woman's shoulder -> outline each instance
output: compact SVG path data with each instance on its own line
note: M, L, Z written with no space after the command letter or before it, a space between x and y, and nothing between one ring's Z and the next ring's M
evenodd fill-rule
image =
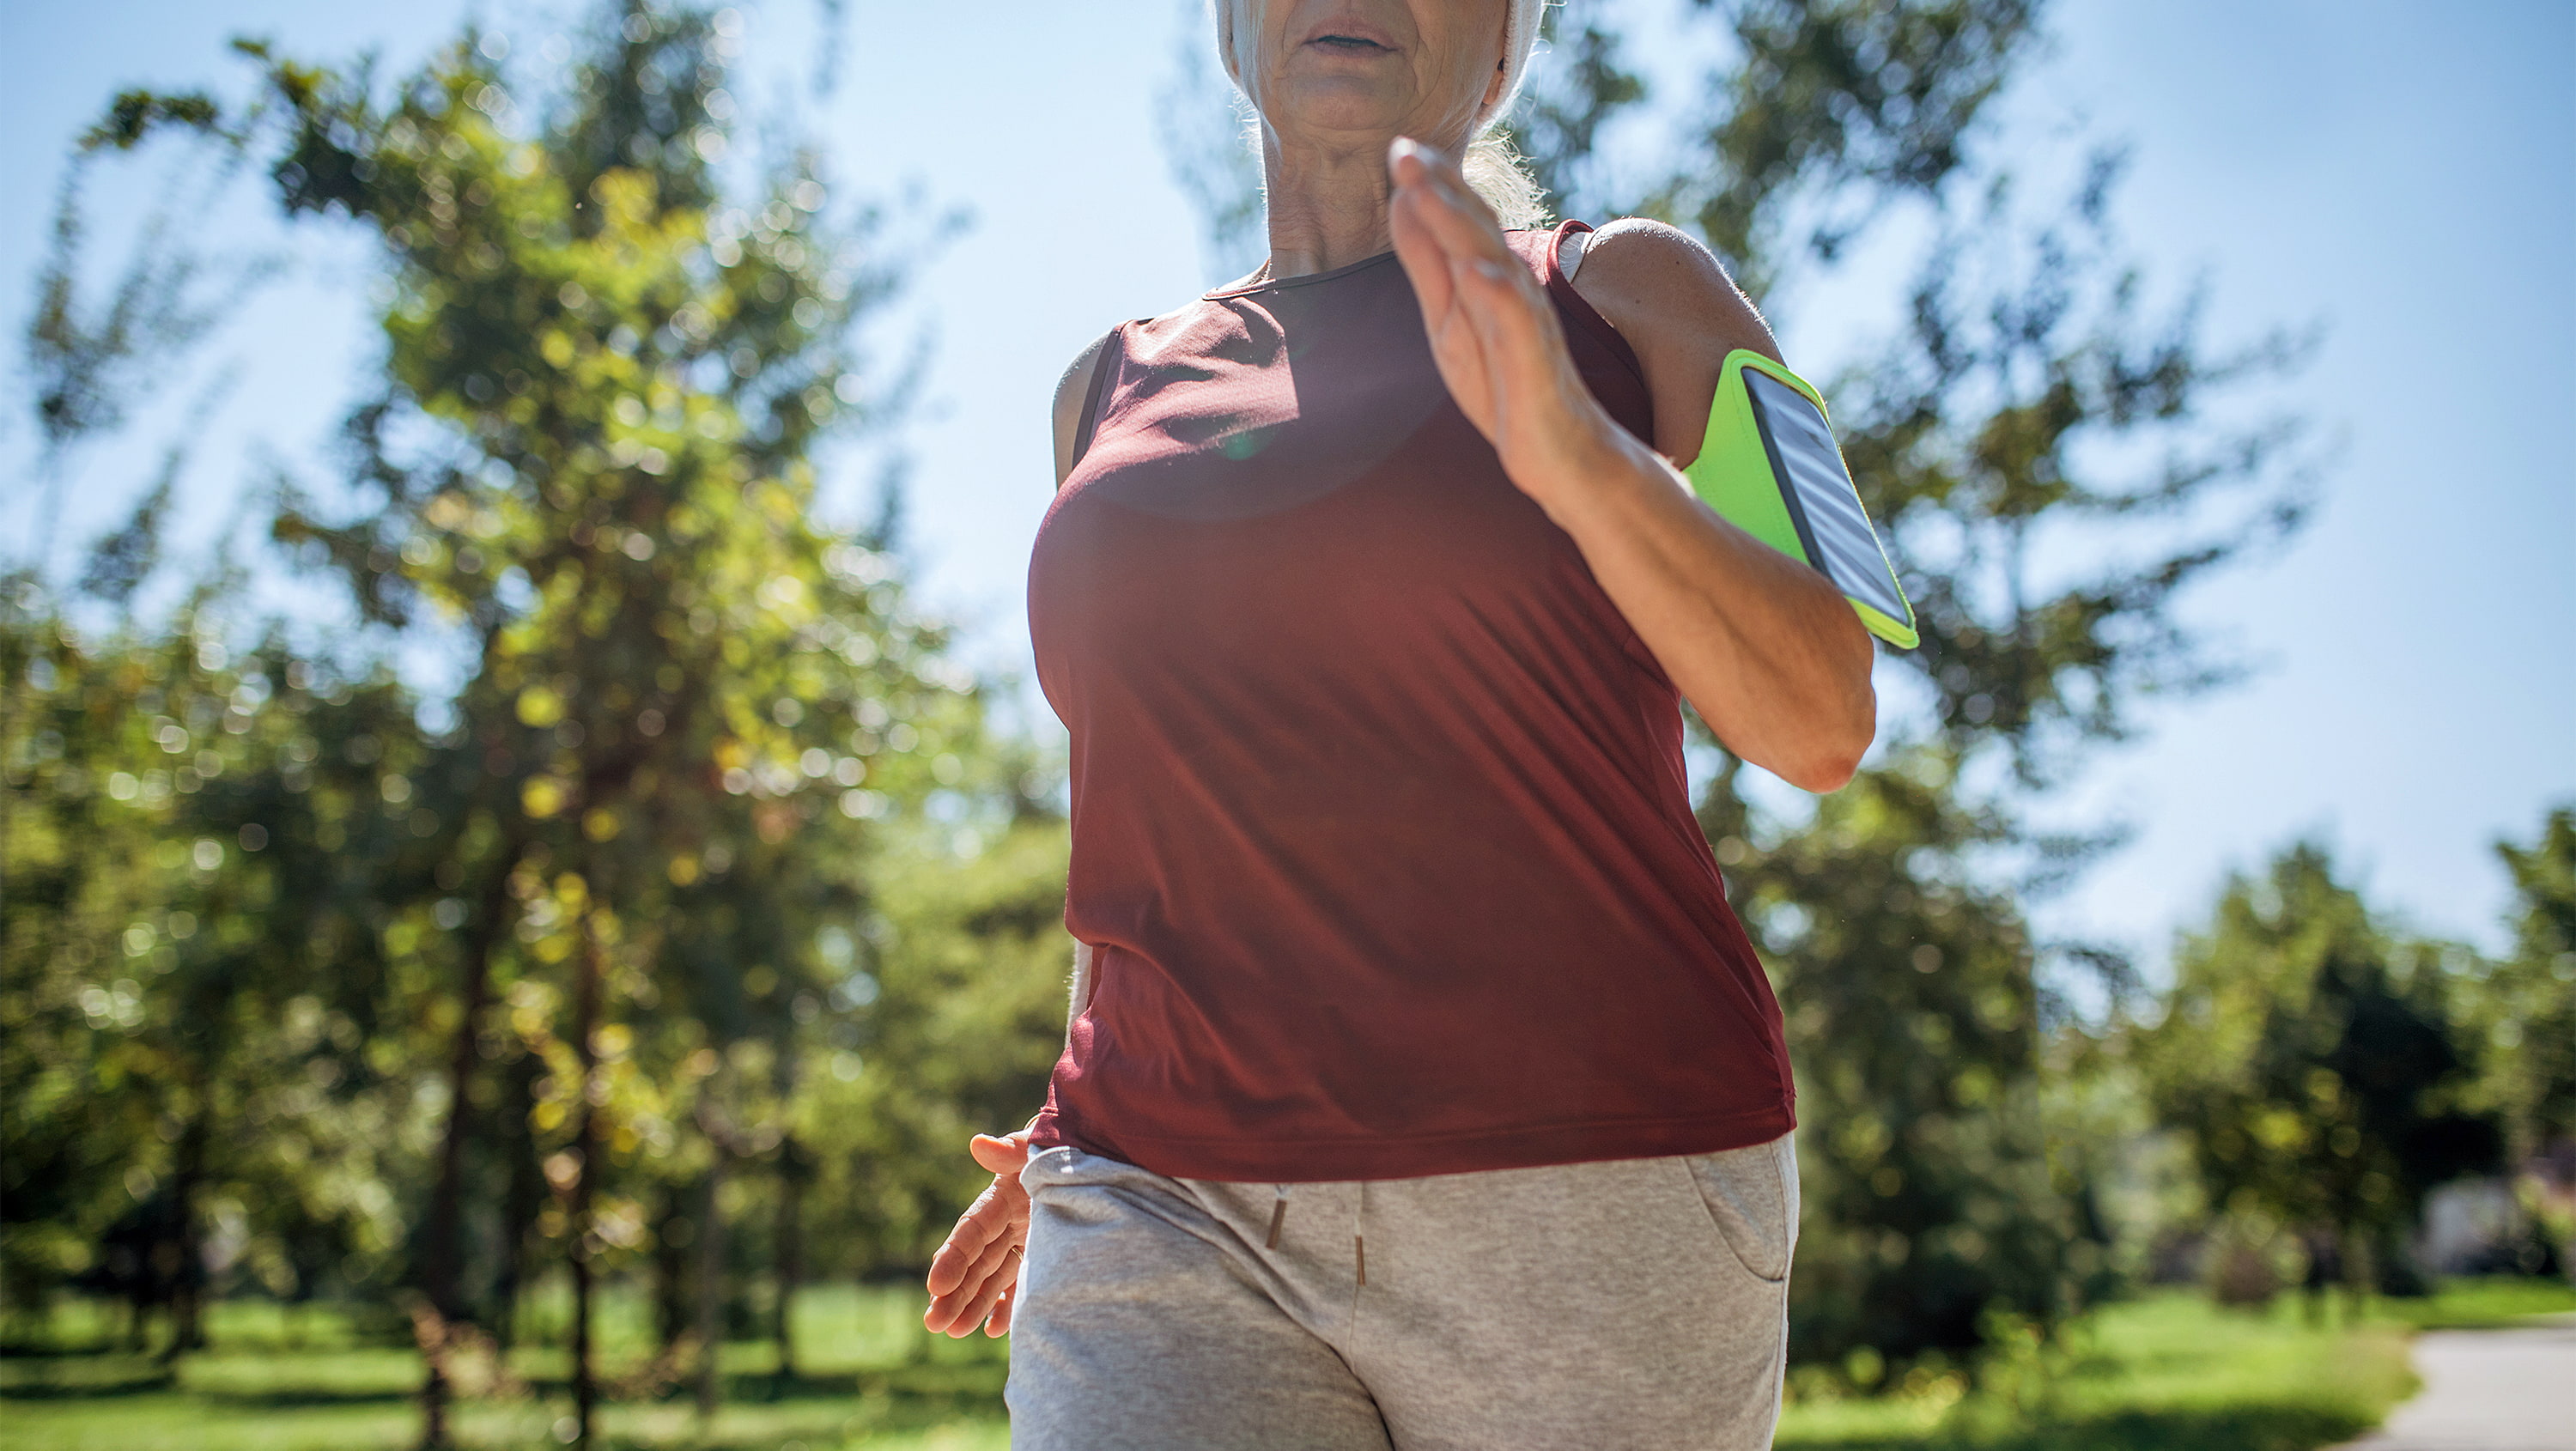
M1125 335L1150 340L1162 330L1189 325L1193 316L1213 306L1214 293L1194 296L1154 316L1126 319L1107 329L1078 352L1060 376L1053 399L1052 411L1056 444L1057 482L1060 487L1075 463L1082 426L1094 397L1094 381L1114 342Z
M1769 333L1756 311L1710 248L1682 229L1652 218L1628 217L1611 220L1586 235L1579 267L1570 278L1577 291L1636 344L1656 335L1719 332L1739 335L1749 322L1761 337L1758 351L1771 352Z
M1080 435L1092 396L1092 386L1108 343L1125 324L1121 323L1096 337L1076 355L1060 377L1054 395L1052 413L1056 483L1060 488L1076 463Z
M1757 310L1705 244L1678 228L1655 219L1631 217L1612 220L1589 234L1570 285L1630 343L1654 397L1658 451L1684 464L1696 456L1705 434L1708 407L1728 353L1742 347L1781 362L1777 344Z

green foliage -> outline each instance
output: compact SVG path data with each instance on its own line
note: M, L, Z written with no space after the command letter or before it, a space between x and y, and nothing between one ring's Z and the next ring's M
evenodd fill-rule
M1959 803L1943 755L1921 748L1891 770L1868 773L1821 803L1816 821L1765 850L1731 833L1717 842L1740 908L1757 928L1787 1013L1799 1084L1805 1209L1791 1346L1797 1360L1842 1362L1859 1346L1885 1362L1976 1345L1995 1310L2054 1320L2085 1302L2107 1264L2103 1239L2052 1177L2036 1073L2044 1033L2023 928L2011 899L1961 870L1965 852L2000 835L2002 824Z
M2402 1338L2386 1325L2331 1331L2307 1326L2287 1315L2259 1317L2215 1310L2189 1297L2164 1295L2103 1308L2052 1341L2025 1327L1999 1327L1981 1386L1954 1371L1919 1365L1885 1396L1863 1400L1841 1396L1812 1372L1783 1414L1777 1445L1863 1451L1926 1446L1968 1451L2032 1451L2063 1447L2151 1451L2300 1451L2341 1442L2371 1426L2413 1387Z
M2318 1254L2337 1253L2352 1284L2369 1286L2372 1254L2410 1224L2424 1192L2446 1179L2499 1166L2501 1143L2494 1122L2469 1108L2474 1049L2453 1026L2454 990L2437 945L2398 941L2374 922L2357 893L2337 880L2324 850L2304 843L2280 855L2261 879L2232 879L2208 928L2183 939L2160 1023L2138 1036L2138 1058L2162 1120L2187 1136L2209 1205L2240 1219L2254 1217L2306 1234Z
M290 498L277 532L339 568L372 618L405 625L420 602L471 629L480 656L446 745L461 827L445 861L463 932L456 1031L485 1058L536 1060L527 1119L563 1203L539 1218L539 1233L591 1246L610 1267L641 1251L658 1179L703 1173L711 1155L793 1163L812 1151L789 1141L806 1041L849 1023L822 1005L854 965L826 959L818 935L864 910L871 826L947 790L943 764L979 750L973 686L939 661L941 631L907 615L881 539L838 540L811 521L809 445L861 390L842 343L849 321L891 281L856 269L852 242L820 220L825 190L805 159L767 177L753 205L724 210L711 161L723 148L720 36L711 18L632 9L603 23L600 47L545 126L514 135L515 103L470 37L379 106L361 79L272 61L267 77L284 133L272 175L290 212L344 212L376 229L396 285L386 317L388 391L351 420L360 478L381 490L381 508L327 521Z
M831 201L815 155L728 170L732 14L607 6L569 77L523 95L473 32L395 85L244 43L261 76L252 101L120 96L83 153L112 157L171 127L202 138L210 177L256 157L289 218L332 217L373 237L383 266L381 372L344 428L350 503L326 510L290 484L275 496L274 538L348 593L375 640L440 639L468 662L462 686L433 712L380 670L346 678L273 638L234 666L218 620L238 578L217 576L173 622L84 645L37 580L11 581L6 620L0 979L0 1271L20 1313L71 1279L132 1295L135 1314L173 1304L172 1353L196 1343L205 1284L409 1307L432 1358L432 1442L448 1363L517 1331L522 1300L558 1255L583 1289L631 1273L661 1307L653 1384L667 1384L692 1326L743 1308L758 1277L783 1338L803 1279L917 1264L970 1188L958 1142L1036 1100L1060 1033L1062 844L1046 762L986 726L987 686L946 658L947 631L908 605L891 520L853 533L815 518L813 448L829 431L892 419L902 382L860 372L854 330L899 279L874 264L875 213ZM68 192L33 401L69 438L115 427L139 377L193 337L188 260L159 232L102 318L79 311ZM87 592L121 606L158 564L159 493L93 554Z
M2490 966L2472 995L2465 1023L2482 1043L2486 1070L2480 1098L2501 1116L2514 1162L2523 1163L2542 1150L2576 1140L2576 807L2551 810L2536 840L2526 847L2499 843L2497 851L2512 876L2517 899L2514 952Z
M206 1223L221 1226L226 1260L279 1294L363 1281L380 1272L400 1238L386 1190L387 1153L419 1129L402 1076L397 903L380 895L375 862L421 855L406 786L419 761L409 699L390 680L323 681L273 642L237 664L193 609L160 638L120 638L87 650L21 586L0 635L9 680L22 691L4 743L12 803L0 1009L10 1027L0 1051L0 1265L17 1295L73 1275L148 1303L178 1299L183 1340Z
M972 1133L1007 1130L1024 1122L1041 1101L1061 1045L1070 944L1062 928L1065 845L1060 821L1036 817L992 827L994 844L962 860L943 839L880 855L873 915L863 924L875 970L861 1068L837 1054L825 1062L835 1082L818 1085L805 1104L814 1140L837 1150L823 1159L814 1194L833 1268L862 1272L925 1265L958 1211L990 1179L958 1150Z
M1695 208L1700 230L1719 255L1758 268L1765 259L1786 260L1780 231L1792 208L1824 210L1805 241L1817 256L1830 262L1886 201L1907 194L1936 199L1968 161L1968 133L2029 50L2039 7L2030 0L1954 0L1888 6L1859 0L1779 0L1731 4L1693 0L1696 9L1715 12L1732 31L1745 62L1726 79L1725 100L1702 145L1727 163Z

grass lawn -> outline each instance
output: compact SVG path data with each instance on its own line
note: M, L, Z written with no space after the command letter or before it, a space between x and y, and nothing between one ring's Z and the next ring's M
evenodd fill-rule
M1792 1394L1777 1444L1802 1451L1885 1451L1926 1446L1985 1451L2309 1451L2364 1431L2413 1388L2404 1339L2416 1327L2499 1324L2521 1315L2576 1309L2576 1291L2543 1282L2458 1282L2427 1301L2377 1301L2366 1324L2310 1328L2290 1301L2261 1314L2221 1311L2190 1295L2163 1294L2104 1310L2055 1345L2009 1359L1974 1393L1954 1376L1921 1376L1894 1394L1853 1398ZM398 1346L370 1344L344 1321L318 1312L300 1327L271 1305L219 1305L209 1323L214 1346L167 1373L148 1358L105 1349L114 1324L85 1306L65 1306L49 1327L50 1346L21 1346L0 1359L0 1451L408 1451L416 1435L417 1356ZM1001 1451L1009 1441L998 1398L1006 1364L1000 1345L929 1337L918 1330L918 1300L907 1288L811 1290L799 1299L800 1378L780 1385L766 1344L727 1346L728 1404L702 1429L683 1398L612 1403L602 1417L609 1447L757 1451ZM568 1407L561 1351L532 1346L513 1358L527 1395L460 1405L458 1439L469 1448L544 1448ZM613 1299L602 1325L608 1373L631 1370L643 1353L640 1306Z
M1895 1394L1863 1398L1793 1397L1781 1421L1777 1445L1819 1451L1882 1451L1926 1446L1971 1451L2307 1451L2365 1432L2415 1389L2405 1341L2414 1329L2501 1325L2525 1315L2576 1310L2576 1288L2549 1281L2461 1280L2422 1300L2374 1300L2362 1325L2345 1325L2338 1303L2324 1328L2307 1324L2301 1305L2286 1297L2264 1312L2221 1311L2196 1295L2169 1292L2106 1308L2070 1330L2059 1347L2038 1348L1993 1370L1985 1387L1970 1394L1956 1377L1927 1377Z
M407 1346L367 1343L343 1319L319 1312L299 1327L266 1303L228 1303L213 1307L208 1328L213 1349L184 1358L173 1375L148 1357L101 1349L120 1323L88 1306L62 1306L50 1330L58 1347L81 1353L46 1355L20 1349L0 1359L0 1451L408 1451L417 1443L420 1360ZM728 1345L722 1358L727 1400L712 1424L701 1429L686 1397L609 1404L600 1418L608 1447L743 1451L875 1451L1003 1451L1009 1440L999 1403L1007 1351L979 1337L957 1343L921 1332L919 1297L907 1289L841 1287L810 1289L798 1299L799 1377L782 1386L766 1343ZM511 1368L529 1389L516 1399L466 1401L454 1413L457 1440L470 1448L541 1448L556 1444L551 1432L570 1409L566 1356L559 1347L536 1346L515 1353ZM647 1354L642 1307L613 1295L600 1319L603 1369L610 1378L636 1370Z

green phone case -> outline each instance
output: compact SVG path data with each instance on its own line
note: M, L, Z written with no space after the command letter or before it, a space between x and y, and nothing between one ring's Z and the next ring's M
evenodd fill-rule
M1724 518L1770 546L1833 577L1810 556L1784 491L1786 485L1765 442L1742 374L1751 368L1794 389L1825 413L1824 400L1805 380L1761 354L1739 348L1727 355L1713 401L1706 437L1697 457L1685 473L1698 497ZM1903 649L1920 644L1911 607L1872 525L1871 538L1905 618L1900 620L1846 593L1846 598L1871 633ZM1854 488L1851 504L1867 519ZM1847 466L1843 471L1843 487L1851 488Z

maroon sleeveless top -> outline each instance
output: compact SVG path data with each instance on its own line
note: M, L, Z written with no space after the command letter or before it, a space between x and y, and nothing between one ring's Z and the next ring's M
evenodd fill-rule
M1267 1181L1387 1178L1733 1148L1779 1137L1795 1122L1779 1011L1689 807L1677 690L1595 580L1572 540L1514 485L1439 378L1408 276L1391 252L1325 272L1214 293L1165 316L1120 325L1101 349L1074 468L1037 533L1028 586L1038 679L1071 736L1071 851L1066 926L1094 951L1092 996L1057 1067L1032 1143L1077 1146L1170 1176ZM1509 236L1554 301L1580 373L1614 419L1651 439L1650 399L1632 349L1558 271L1555 245L1571 223Z

